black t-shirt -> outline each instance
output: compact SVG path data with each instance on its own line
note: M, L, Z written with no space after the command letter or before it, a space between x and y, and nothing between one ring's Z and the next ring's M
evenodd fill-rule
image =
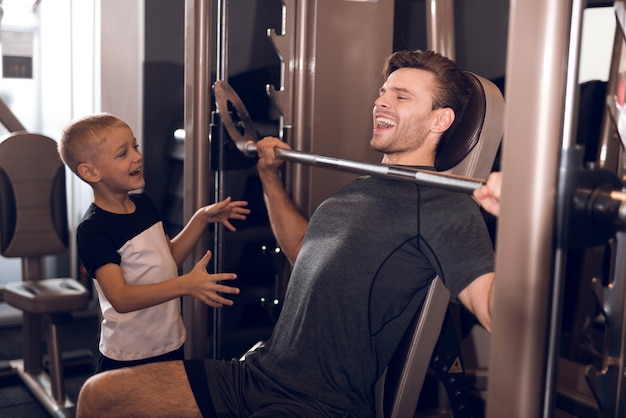
M422 304L429 284L436 274L440 276L454 297L470 283L481 275L494 271L494 253L487 229L477 204L468 195L384 178L364 177L355 181L321 204L312 217L300 252L293 269L281 314L272 336L255 360L263 371L284 387L351 411L352 416L365 417L374 412L374 386L389 361L408 325Z

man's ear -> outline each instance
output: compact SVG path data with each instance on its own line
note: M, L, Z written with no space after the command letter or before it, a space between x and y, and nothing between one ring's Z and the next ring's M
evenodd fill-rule
M95 167L90 164L84 163L78 164L77 170L78 174L82 179L88 183L94 183L99 181L99 175Z
M450 108L442 108L436 110L436 117L435 122L433 125L433 131L441 133L445 132L453 123L455 119L455 115L454 111Z

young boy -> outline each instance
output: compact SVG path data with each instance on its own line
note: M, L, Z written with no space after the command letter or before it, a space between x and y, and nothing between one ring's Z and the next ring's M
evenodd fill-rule
M231 273L208 274L206 268L211 256L209 250L189 273L178 276L178 268L189 254L209 223L221 222L231 231L235 230L229 219L245 219L250 212L245 201L233 201L229 198L197 210L185 227L177 236L170 240L165 233L159 213L147 194L129 194L145 185L142 173L143 159L132 131L124 121L114 115L103 113L85 117L72 122L64 129L58 150L65 164L82 180L91 186L95 198L80 223L77 233L78 253L89 274L94 280L103 317L99 347L100 355L96 372L151 362L183 358L183 345L186 335L180 312L180 297L186 295L194 297L212 307L232 306L233 302L219 294L239 294L238 288L220 284L221 281L236 279L236 275Z

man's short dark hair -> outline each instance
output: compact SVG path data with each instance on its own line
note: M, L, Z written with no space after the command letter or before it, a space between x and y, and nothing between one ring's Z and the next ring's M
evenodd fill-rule
M442 134L438 149L452 136L463 115L472 93L472 84L465 72L453 61L434 51L413 50L415 51L399 51L392 54L386 59L383 70L383 76L385 80L395 71L401 68L414 68L428 71L435 75L436 84L433 88L434 95L433 100L433 109L450 108L455 112L455 120L448 130Z

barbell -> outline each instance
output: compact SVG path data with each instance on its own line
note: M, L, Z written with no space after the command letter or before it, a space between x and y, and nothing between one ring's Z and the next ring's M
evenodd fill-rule
M566 191L563 198L566 203L566 233L561 234L561 245L565 248L579 248L604 243L617 231L626 231L626 192L620 179L612 172L602 169L586 169L581 166L582 157L577 149L576 155L570 158L579 163L572 165L565 175ZM484 180L445 173L417 169L409 167L367 163L312 154L289 149L275 148L276 155L282 160L356 173L382 177L471 194L477 188L486 183ZM258 139L258 135L247 110L236 93L226 81L220 80L213 85L217 109L224 127L239 151L244 155L251 158L257 155L256 143Z
M445 173L408 167L368 163L319 155L289 149L275 148L276 156L283 160L308 165L333 169L360 174L382 177L471 194L477 188L486 183L484 180ZM226 131L237 147L240 152L249 157L254 157L257 153L256 143L258 139L258 135L247 110L239 97L229 84L223 80L218 80L213 86L217 110Z

